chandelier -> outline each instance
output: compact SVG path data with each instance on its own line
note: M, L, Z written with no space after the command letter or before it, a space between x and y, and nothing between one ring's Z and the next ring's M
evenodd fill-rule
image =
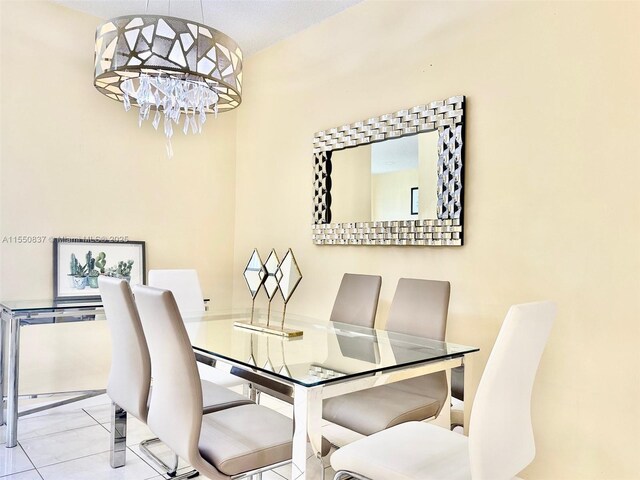
M175 17L144 14L135 16L122 16L109 20L98 27L96 32L94 84L98 91L108 97L123 103L126 112L133 106L139 107L139 125L151 118L153 127L157 130L162 122L167 142L167 156L174 156L171 141L175 128L180 129L185 133L200 133L208 114L217 114L237 107L241 102L242 68L242 51L231 38L219 31L200 23Z

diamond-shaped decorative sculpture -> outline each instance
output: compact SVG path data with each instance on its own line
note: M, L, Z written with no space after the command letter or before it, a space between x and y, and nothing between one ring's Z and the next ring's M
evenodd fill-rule
M252 306L251 321L236 321L234 325L241 328L277 335L288 338L301 336L303 331L284 328L284 322L287 304L302 278L300 270L291 249L287 251L282 262L279 262L276 252L273 248L263 264L258 252L255 248L243 273L244 277L253 299ZM260 287L263 287L269 300L266 325L253 322L254 302ZM270 318L271 304L277 290L280 290L284 303L283 315L280 327L270 327ZM273 364L269 364L264 366L274 372ZM251 360L255 361L252 354Z
M263 285L265 291L270 303L278 289L278 282L276 278L276 273L278 269L279 264L279 260L276 253L273 248L264 264L264 267L266 272L266 276L264 280Z
M254 301L267 275L258 251L255 248L243 273L246 283L251 295Z
M302 278L302 275L296 261L291 249L289 249L280 264L276 273L276 277L278 280L278 286L284 302L286 310L286 305L300 282Z

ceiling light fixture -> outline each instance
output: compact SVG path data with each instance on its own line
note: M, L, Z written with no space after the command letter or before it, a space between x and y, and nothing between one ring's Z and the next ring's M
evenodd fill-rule
M126 111L133 105L139 107L139 125L151 117L151 111L155 111L152 123L157 130L163 117L168 157L174 156L171 141L174 125L182 126L183 132L200 132L208 114L231 110L241 104L242 74L242 53L236 42L223 33L204 24L204 12L201 1L202 23L169 16L147 15L122 16L109 20L98 27L96 32L94 85L100 93L123 103Z

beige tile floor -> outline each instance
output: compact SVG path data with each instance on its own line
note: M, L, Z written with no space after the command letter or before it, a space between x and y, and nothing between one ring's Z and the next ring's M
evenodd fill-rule
M155 437L145 425L134 418L129 418L128 425L126 466L111 470L109 463L110 402L106 395L96 397L19 418L18 447L10 449L4 448L5 426L0 427L0 480L160 480L165 478L155 466L147 462L137 446L142 440ZM291 417L291 406L264 395L260 403ZM280 480L290 478L291 466L285 466L263 474L263 480ZM324 478L332 480L334 472L327 466ZM165 446L159 445L153 448L161 453L169 453ZM182 462L179 471L186 471L190 467Z

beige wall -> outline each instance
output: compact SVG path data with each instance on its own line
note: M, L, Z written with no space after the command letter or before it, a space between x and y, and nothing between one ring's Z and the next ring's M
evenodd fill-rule
M2 175L0 196L0 236L28 235L41 236L127 236L131 239L147 241L147 268L198 267L205 294L218 304L227 304L232 289L229 279L233 249L235 186L235 112L223 115L206 123L202 135L184 137L180 128L173 141L175 155L171 160L166 157L164 135L153 130L149 121L140 130L137 125L137 111L124 112L122 105L99 94L92 85L93 43L97 19L48 2L3 1L1 30L2 60L2 126L0 148ZM4 259L0 287L0 299L46 298L52 295L52 245L48 242L33 246L0 243Z
M506 2L398 2L366 1L248 59L245 68L246 87L243 106L238 110L235 272L240 271L255 246L264 254L273 246L280 252L291 246L305 275L288 309L328 317L343 272L383 274L379 325L383 325L398 277L446 279L453 283L448 340L480 346L483 365L509 304L547 298L558 302L560 312L537 378L533 406L538 458L521 476L531 479L638 479L640 472L637 435L640 430L640 382L636 381L640 354L640 188L640 136L636 133L640 120L638 23L640 19L640 3ZM311 241L312 137L318 131L458 94L467 95L465 247L457 248L314 246ZM234 303L247 306L251 301L239 276L235 276Z
M416 168L372 175L371 202L373 220L378 221L402 220L417 219L419 214L411 215L411 188L419 186L419 170Z
M97 236L122 235L147 242L147 268L198 267L204 293L217 305L230 304L235 208L235 111L207 121L201 136L184 137L180 130L173 142L175 157L166 159L164 136L148 124L138 129L136 111L125 113L122 105L99 94L92 85L93 45L97 19L48 2L1 1L0 43L2 51L0 157L0 237L21 235L44 236ZM24 331L21 391L79 388L79 383L103 387L109 358L107 338L99 341L103 329L76 326L51 330L46 327L32 327ZM0 299L47 298L52 296L52 245L48 241L37 245L1 243L2 267L0 274ZM84 331L82 344L75 343L77 350L58 348L78 335L65 336L65 332ZM93 370L70 374L69 367L90 364ZM32 353L37 351L46 360L39 363ZM94 355L99 345L103 355Z

